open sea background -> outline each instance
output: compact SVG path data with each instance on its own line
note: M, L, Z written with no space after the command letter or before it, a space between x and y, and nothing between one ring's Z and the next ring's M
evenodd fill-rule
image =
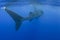
M11 0L0 0L0 40L60 40L60 0L38 0L39 4L40 2L41 4L36 6L38 11L39 9L43 11L44 12L42 16L37 19L33 19L32 21L26 20L28 21L23 21L21 26L17 32L15 29L15 23L12 18L8 15L6 11L1 9L1 8L5 3L6 2L11 2ZM22 0L18 1L20 2L20 5L12 5L7 8L9 9L24 17L28 16L30 11L34 11L34 9L32 5L27 3L27 4L26 6L24 2L27 2L25 1L29 2L29 0L23 0L23 3ZM32 0L30 0L30 1L31 1ZM19 4L19 3L18 2L18 4Z

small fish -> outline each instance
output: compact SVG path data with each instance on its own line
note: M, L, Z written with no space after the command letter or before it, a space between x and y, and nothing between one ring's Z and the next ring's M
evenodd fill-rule
M30 12L29 13L28 17L25 17L25 18L12 11L5 7L2 8L11 16L11 18L15 21L16 25L16 30L18 30L21 26L22 22L26 20L32 21L32 20L41 16L42 16L43 12L44 11L38 10L40 11Z

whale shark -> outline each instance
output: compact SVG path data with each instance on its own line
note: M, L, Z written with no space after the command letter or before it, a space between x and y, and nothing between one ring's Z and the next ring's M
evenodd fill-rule
M9 2L5 4L7 5L2 6L1 9L5 10L14 21L16 26L15 26L17 31L18 29L19 31L19 27L20 28L23 21L27 20L31 21L36 18L38 18L43 15L43 11L41 10L36 10L36 6L38 4L34 1L29 2L33 4L32 5L34 9L33 13L32 11L30 11L28 16L26 17L22 17L22 16L17 14L17 13L12 10L8 9L8 6L12 6L16 1L17 3L17 0L13 0L13 2Z
M2 9L4 9L11 17L15 22L16 26L16 30L18 30L21 26L22 22L26 20L32 21L34 19L39 17L43 15L43 11L41 10L40 10L33 12L29 12L29 15L26 17L22 17L22 16L17 14L17 13L13 11L8 9L7 7L3 7Z

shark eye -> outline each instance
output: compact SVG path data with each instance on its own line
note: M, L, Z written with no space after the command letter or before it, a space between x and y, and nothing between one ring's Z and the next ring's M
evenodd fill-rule
M34 13L30 12L30 15Z
M32 14L32 12L29 13Z

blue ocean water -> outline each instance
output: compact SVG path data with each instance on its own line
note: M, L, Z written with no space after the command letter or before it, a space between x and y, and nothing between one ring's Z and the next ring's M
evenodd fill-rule
M0 9L0 40L60 40L60 6L56 6L46 5L37 5L37 9L41 9L44 13L42 16L37 19L33 19L32 21L26 20L28 21L23 21L21 26L19 30L17 32L15 29L15 22L13 20L4 10ZM9 9L14 11L20 15L24 17L28 16L30 11L34 11L33 6L32 7L29 3L29 5L24 5L20 6L16 5L18 6L10 6Z

